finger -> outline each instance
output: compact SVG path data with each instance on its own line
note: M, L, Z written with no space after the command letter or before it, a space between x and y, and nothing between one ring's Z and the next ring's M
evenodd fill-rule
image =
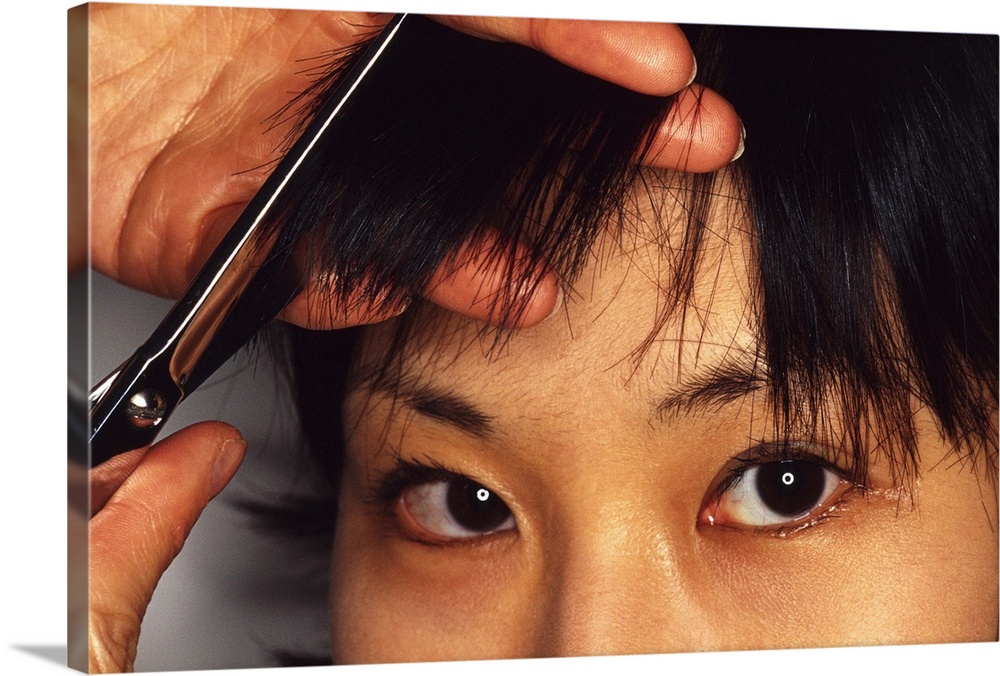
M188 534L208 501L220 491L234 474L242 459L246 444L235 429L221 423L201 423L177 433L153 446L130 475L90 522L89 656L91 672L128 671L133 664L141 620L158 580L181 548Z
M606 21L561 20L557 19L439 16L437 20L464 32L486 39L509 41L534 48L571 67L642 93L660 96L676 93L693 80L696 69L695 59L686 38L680 28L672 24Z
M561 293L556 275L550 271L543 271L541 275L533 274L525 267L529 258L526 251L516 249L513 253L495 252L495 238L485 238L477 245L464 245L442 263L433 275L423 295L426 299L446 309L491 324L519 328L535 325L553 314L561 302ZM328 330L379 322L400 314L406 306L386 308L377 301L349 300L346 308L339 305L320 289L329 283L314 282L288 305L280 315L283 320L307 329Z
M505 40L532 47L572 67L642 93L663 96L679 92L693 80L697 67L689 45L681 29L673 24L449 16L436 19L455 28L483 38ZM744 131L735 110L722 96L703 87L689 87L683 91L657 136L647 164L672 169L694 172L718 171L742 153Z
M287 305L278 316L279 319L303 328L317 330L331 330L376 323L392 318L405 310L406 304L387 307L377 299L368 299L360 292L353 298L342 304L329 292L330 280L312 282Z
M511 254L493 252L495 241L488 238L477 244L463 246L443 263L436 272L424 295L430 301L444 308L492 324L516 329L535 325L551 316L561 304L562 295L556 275L550 271L543 271L541 275L527 268L530 260L526 251L516 250Z
M651 149L644 161L647 165L692 172L708 172L718 170L738 158L743 152L745 131L731 104L719 94L696 83L680 93L653 141Z
M96 514L132 473L149 450L148 448L142 448L117 455L89 471L90 497L90 515Z

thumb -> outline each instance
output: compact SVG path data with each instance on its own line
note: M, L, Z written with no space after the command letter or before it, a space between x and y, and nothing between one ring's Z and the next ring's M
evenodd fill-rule
M130 671L134 662L141 621L159 579L177 554L205 506L231 480L243 457L246 444L236 429L222 423L208 422L189 427L157 443L141 460L135 469L90 521L89 598L89 665L91 673Z

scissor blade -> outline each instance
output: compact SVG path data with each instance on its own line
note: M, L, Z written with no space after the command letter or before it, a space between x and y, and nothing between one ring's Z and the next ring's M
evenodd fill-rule
M300 288L290 260L295 241L281 235L282 219L293 206L284 198L303 178L301 170L321 139L333 128L334 121L368 75L402 25L406 15L398 15L389 22L351 71L344 75L333 92L252 199L181 298L142 347L116 371L114 378L106 379L91 392L91 467L114 456L150 444L180 402L237 352L283 309Z

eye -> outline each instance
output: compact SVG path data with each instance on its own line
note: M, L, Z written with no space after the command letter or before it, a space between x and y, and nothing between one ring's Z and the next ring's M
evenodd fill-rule
M456 477L446 480L441 480L414 485L404 490L400 497L400 505L414 523L433 537L448 540L465 540L492 533L515 529L515 522L509 507L490 489L465 477Z
M744 527L779 531L785 528L813 525L820 518L827 515L838 499L852 484L817 459L788 459L768 462L749 462L731 470L704 505L699 516L700 523L716 526Z

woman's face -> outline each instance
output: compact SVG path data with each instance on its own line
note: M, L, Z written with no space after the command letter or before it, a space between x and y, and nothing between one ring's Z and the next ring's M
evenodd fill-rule
M929 413L918 407L920 474L915 480L896 480L885 456L873 452L864 491L848 478L838 438L837 410L823 411L826 428L783 437L766 400L765 365L754 362L756 327L750 300L749 243L736 199L718 198L691 302L657 330L672 264L664 241L677 239L652 226L630 225L620 243L608 237L555 316L535 328L519 331L498 351L474 322L425 310L388 382L362 378L366 365L380 362L394 327L373 328L366 337L352 392L346 401L347 449L333 564L332 635L336 662L372 662L996 640L998 619L997 506L994 483L951 456Z

